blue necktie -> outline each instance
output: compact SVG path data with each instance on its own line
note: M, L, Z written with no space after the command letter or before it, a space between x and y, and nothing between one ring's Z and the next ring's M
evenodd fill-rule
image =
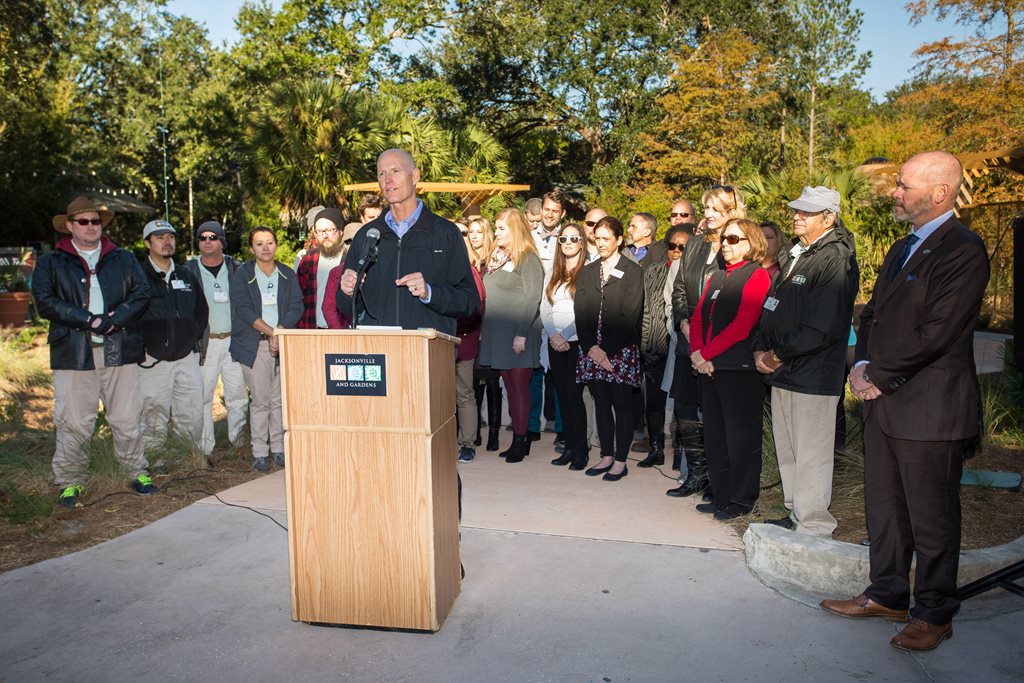
M920 238L912 232L907 238L893 274L893 277L904 267L910 256L913 246Z

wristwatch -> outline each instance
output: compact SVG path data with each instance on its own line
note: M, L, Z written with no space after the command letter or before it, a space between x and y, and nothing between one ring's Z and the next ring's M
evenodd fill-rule
M868 373L868 369L869 365L864 365L863 367L862 374L864 381L869 384L873 384Z

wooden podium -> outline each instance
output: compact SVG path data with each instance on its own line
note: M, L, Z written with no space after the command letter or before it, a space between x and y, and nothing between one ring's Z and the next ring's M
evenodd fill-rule
M307 622L438 631L461 588L457 497L454 345L459 340L432 330L276 330L280 340L281 377L286 456L286 476L292 620Z

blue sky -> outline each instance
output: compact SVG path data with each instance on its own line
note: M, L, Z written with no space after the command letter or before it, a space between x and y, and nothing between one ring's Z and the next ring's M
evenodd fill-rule
M916 26L911 26L902 0L853 0L853 5L864 13L864 19L858 47L860 51L870 50L873 54L871 67L862 82L878 100L883 99L886 92L910 78L916 59L912 52L922 44L950 36L958 40L968 37L970 31L949 19L940 23L929 17ZM234 18L243 0L171 0L166 4L171 13L189 16L207 26L211 40L216 44L226 41L231 44L238 38L234 25ZM280 6L280 0L272 0L272 4Z

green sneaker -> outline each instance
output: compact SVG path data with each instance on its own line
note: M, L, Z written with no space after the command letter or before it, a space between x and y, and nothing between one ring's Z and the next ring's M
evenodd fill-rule
M59 497L59 504L66 508L75 508L82 507L82 503L79 502L79 497L83 492L83 487L79 485L70 485L61 490Z
M133 482L133 487L136 493L143 495L147 495L152 494L158 491L158 488L152 483L152 479L148 476L143 474L138 476Z

